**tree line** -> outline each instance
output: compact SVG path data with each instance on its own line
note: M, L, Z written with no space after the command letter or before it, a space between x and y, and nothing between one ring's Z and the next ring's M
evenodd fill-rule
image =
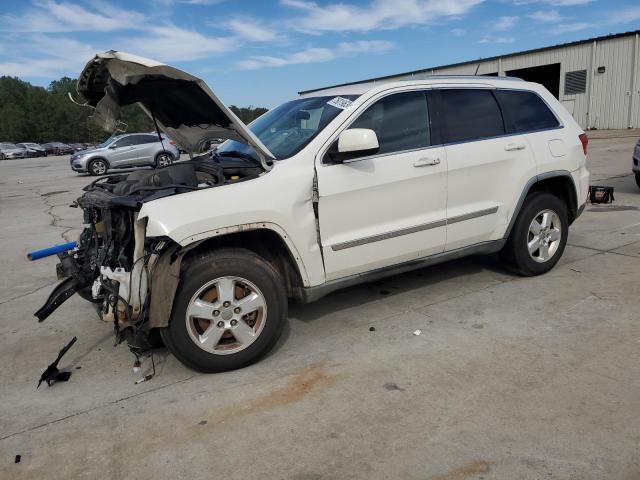
M32 142L43 143L53 141L73 143L100 143L110 135L91 120L92 109L75 104L68 98L68 92L75 96L76 80L68 77L51 82L47 88L33 85L16 77L2 76L0 80L0 142ZM121 110L120 120L126 132L147 132L155 129L151 120L137 105L130 105ZM242 107L231 106L230 108L243 122L248 123L268 110L264 108Z

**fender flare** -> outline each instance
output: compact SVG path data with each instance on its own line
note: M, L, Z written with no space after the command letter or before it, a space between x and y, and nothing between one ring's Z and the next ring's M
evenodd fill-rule
M576 186L571 173L567 170L555 170L553 171L545 172L537 175L529 179L525 185L519 198L508 225L508 226L502 239L506 241L510 235L512 229L523 205L525 200L531 189L536 183L552 178L557 178L559 177L568 178L573 187L571 194L576 198L576 205L579 210L579 205L577 205L577 199Z
M266 230L270 230L277 234L284 243L288 250L298 269L304 288L310 285L308 274L304 263L298 250L285 230L278 225L272 222L253 222L244 224L222 227L188 236L176 242L183 247L189 246L195 242L199 242L213 238L223 236L234 233L240 233L245 231Z

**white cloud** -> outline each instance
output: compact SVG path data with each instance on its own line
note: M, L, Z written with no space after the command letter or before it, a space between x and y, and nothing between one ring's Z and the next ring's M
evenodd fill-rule
M50 78L57 78L65 75L72 76L79 74L84 65L95 55L96 51L92 46L72 39L56 37L40 34L35 34L19 42L15 41L12 56L21 60L0 63L0 71L4 75L23 77ZM10 36L9 41L16 40ZM50 48L54 44L57 48Z
M137 11L121 9L109 3L98 1L94 1L91 9L75 4L53 0L35 0L22 16L7 14L0 16L0 31L25 32L60 32L83 31L97 31L104 32L118 30L139 28L144 26L145 16Z
M549 32L554 35L561 35L567 33L575 32L587 29L593 27L593 25L589 23L583 23L564 23L558 24L552 28Z
M634 22L640 20L640 6L635 6L626 8L616 11L612 13L609 22L615 24L620 24Z
M243 40L255 42L267 42L281 39L282 37L274 28L267 26L254 19L248 18L236 18L226 22L225 21L227 27Z
M338 31L354 31L363 32L380 29L395 29L407 26L417 25L434 24L444 18L457 16L465 14L473 7L485 0L373 0L367 6L360 6L343 3L320 5L314 2L307 2L299 0L280 0L281 4L300 11L303 15L293 19L287 24L292 29L309 32Z
M505 31L510 29L514 27L517 22L518 22L519 18L518 16L500 16L495 23L491 24L491 29L495 31Z
M564 7L585 5L593 2L597 0L515 0L512 2L516 5L528 5L532 4L541 3L547 4L556 7Z
M558 12L557 10L547 10L549 11L540 10L526 16L532 19L539 22L548 23L553 23L558 22L562 20L562 16Z
M467 32L465 29L459 28L455 28L451 30L451 34L456 37L460 37L465 36Z
M369 41L343 42L333 49L325 48L310 48L284 56L254 56L237 63L236 68L244 70L253 70L268 67L280 67L289 65L325 62L340 58L347 57L359 54L372 53L378 54L387 52L395 46L392 42L373 40Z
M239 45L235 39L228 37L213 37L204 35L194 30L184 29L171 24L155 26L148 26L149 35L129 38L117 42L122 45L120 48L125 51L134 53L164 62L177 61L187 61L200 59L222 54L236 49Z
M516 42L514 37L491 36L487 36L489 37L485 37L478 41L478 43L487 44L491 43L500 44L512 43Z

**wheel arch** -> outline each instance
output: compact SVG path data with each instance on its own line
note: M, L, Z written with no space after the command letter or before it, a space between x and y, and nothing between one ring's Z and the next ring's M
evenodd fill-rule
M87 166L87 170L88 170L91 163L97 160L101 160L105 162L107 166L107 168L110 168L110 163L106 157L100 156L96 156L89 159L88 159L86 164Z
M578 217L579 213L576 185L570 172L565 170L557 170L537 175L529 180L525 186L516 205L505 233L504 238L508 238L527 197L530 193L537 192L548 192L556 195L566 203L570 225Z
M294 298L300 298L302 289L307 283L305 270L298 255L293 252L282 235L270 228L256 228L249 230L242 230L211 237L202 241L185 255L183 265L187 265L203 254L219 248L231 247L244 248L257 254L266 261L281 274L285 282L288 296Z

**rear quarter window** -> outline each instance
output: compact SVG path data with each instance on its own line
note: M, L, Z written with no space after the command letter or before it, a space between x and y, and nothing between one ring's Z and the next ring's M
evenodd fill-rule
M496 95L508 120L508 124L509 130L513 133L521 133L547 129L558 127L559 123L557 119L543 100L535 93L526 91L504 90L497 90Z

